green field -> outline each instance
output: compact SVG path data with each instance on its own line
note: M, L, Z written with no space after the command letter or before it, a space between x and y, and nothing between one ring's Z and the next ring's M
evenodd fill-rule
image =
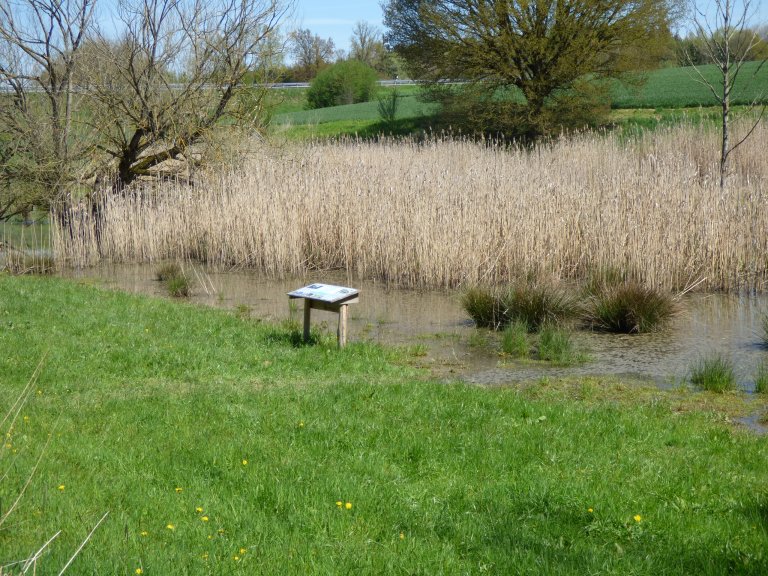
M101 290L63 280L0 276L0 388L6 411L40 364L30 395L0 449L2 510L6 511L43 455L20 504L0 528L0 566L30 555L59 530L63 532L39 558L36 574L56 574L104 512L110 513L69 570L74 574L763 574L768 571L768 450L766 439L735 428L728 419L746 410L766 410L765 398L734 393L721 395L637 388L614 380L542 381L525 388L486 388L434 381L410 363L408 354L360 342L337 351L332 338L317 334L314 345L300 345L295 326L268 324L216 310Z
M376 102L372 102L305 111L305 90L293 89L276 110L273 122L276 132L294 138L320 137L346 135L373 136L391 131L402 134L429 126L430 116L436 112L438 106L420 101L416 85L397 88L403 95L397 117L399 122L394 128L381 123ZM665 68L634 77L627 83L614 82L612 88L613 121L622 124L636 124L648 126L661 122L677 122L684 116L683 110L716 106L717 102L707 87L701 82L695 69L689 68ZM749 62L744 67L732 98L732 106L746 105L755 101L768 102L768 67L759 68L759 62ZM716 86L719 72L714 65L700 67L703 75ZM716 109L713 114L696 111L685 113L685 117L717 117Z

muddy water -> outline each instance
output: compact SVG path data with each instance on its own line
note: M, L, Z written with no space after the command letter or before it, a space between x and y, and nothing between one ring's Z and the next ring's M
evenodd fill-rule
M186 269L193 280L193 301L222 308L246 310L254 317L271 320L302 319L300 300L289 304L286 293L309 283L320 282L352 286L361 290L360 302L350 307L349 339L407 346L412 353L448 377L458 377L474 383L493 385L560 375L624 375L669 387L683 384L693 363L710 353L721 353L734 361L740 387L746 390L754 390L754 375L758 365L768 359L768 351L761 343L761 318L768 310L768 296L714 295L689 295L681 301L682 311L664 332L641 335L615 335L580 332L574 337L577 347L588 354L589 361L576 367L559 368L534 362L516 362L505 360L498 354L498 344L492 334L477 330L462 309L457 292L396 290L377 283L356 281L336 273L319 273L289 280L271 280L243 271L212 271L196 266ZM154 277L155 265L126 265L105 267L69 273L74 276L88 278L99 284L133 292L165 296L164 288ZM337 315L313 310L313 322L335 333Z

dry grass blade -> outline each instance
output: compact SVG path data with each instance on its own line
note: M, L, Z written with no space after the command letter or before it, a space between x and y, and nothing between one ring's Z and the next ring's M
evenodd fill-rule
M42 368L47 353L40 361L32 375L13 404L5 414L0 426L4 428L4 433L6 436L10 435L16 421L23 407L27 401L33 389ZM9 507L0 515L0 528L17 507L29 486L38 468L52 436L49 436L28 476L16 497ZM13 467L13 461L5 470L0 481L5 481ZM0 452L0 458L4 457L7 451Z
M63 576L62 575L72 563L82 550L94 534L96 530L107 517L109 513L107 511L91 530L88 535L83 541L75 552L64 566L59 573L59 576Z
M36 569L37 560L39 559L42 554L48 547L61 533L61 531L58 531L47 541L28 559L24 562L21 571L22 574L26 574L30 568Z

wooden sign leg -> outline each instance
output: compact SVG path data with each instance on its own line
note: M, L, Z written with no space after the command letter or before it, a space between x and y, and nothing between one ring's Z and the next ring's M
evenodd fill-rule
M311 306L311 301L308 299L304 299L304 315L303 334L303 338L305 342L310 342L310 328Z
M339 309L338 339L338 346L341 348L345 347L347 342L347 327L348 309L348 305L341 305Z

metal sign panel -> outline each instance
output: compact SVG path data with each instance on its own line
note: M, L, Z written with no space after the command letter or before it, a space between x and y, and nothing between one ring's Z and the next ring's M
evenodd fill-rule
M288 296L294 298L303 298L331 303L337 302L351 298L355 296L360 292L356 289L347 287L315 283L293 291L288 293Z

